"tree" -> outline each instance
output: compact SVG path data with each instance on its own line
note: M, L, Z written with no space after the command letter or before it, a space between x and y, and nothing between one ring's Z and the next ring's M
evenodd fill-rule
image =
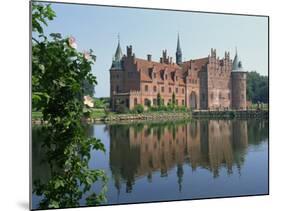
M175 105L176 101L175 97L175 93L173 91L172 98L172 105Z
M105 201L105 195L107 178L104 171L97 169L91 169L87 166L90 159L90 150L99 150L106 151L101 141L95 138L86 137L85 128L82 122L84 116L83 106L84 85L85 81L90 84L97 84L96 78L91 74L91 67L94 63L95 57L92 50L88 52L82 53L76 50L77 45L73 37L62 38L61 34L57 33L50 34L50 41L44 34L42 24L47 25L47 20L51 20L56 16L50 5L45 5L37 3L32 3L32 30L34 34L32 38L32 107L43 112L43 120L47 123L43 127L44 134L47 134L43 145L47 152L47 156L51 171L51 178L47 181L35 181L33 192L43 197L40 203L40 208L57 208L77 206L83 194L90 190L92 184L99 180L102 181L102 189L99 194L94 192L89 195L86 200L88 204L95 205Z
M254 71L252 72L248 72L247 75L247 100L251 101L253 103L261 102L266 103L268 103L268 77L266 76L262 76L258 73Z
M162 99L160 93L158 93L157 96L157 105L160 106L162 105Z

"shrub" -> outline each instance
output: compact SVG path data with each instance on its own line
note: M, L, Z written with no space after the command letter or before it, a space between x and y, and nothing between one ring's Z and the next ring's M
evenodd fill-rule
M94 107L97 108L105 108L106 106L104 100L100 99L95 99L94 103Z
M139 104L138 104L133 108L133 112L136 113L143 113L144 112L144 108L143 105Z
M120 104L116 106L116 112L119 114L124 114L129 113L129 109L123 104Z

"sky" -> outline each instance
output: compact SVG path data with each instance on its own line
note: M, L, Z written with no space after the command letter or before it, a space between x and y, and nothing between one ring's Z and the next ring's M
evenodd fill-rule
M266 17L231 15L203 13L140 9L86 5L71 4L51 3L52 7L55 12L57 17L52 21L48 23L44 30L45 34L56 33L60 33L64 36L75 36L79 51L93 49L97 59L92 69L93 74L97 77L98 83L95 88L95 97L108 97L110 89L109 78L109 71L118 42L118 33L120 36L120 42L123 53L126 54L126 46L132 45L136 57L146 59L146 54L152 54L152 60L158 61L162 54L162 50L167 49L168 55L173 57L174 62L177 40L177 35L179 32L181 45L183 56L183 60L187 60L205 57L210 53L210 48L215 48L218 56L222 59L225 51L229 51L232 59L234 58L236 46L245 71L256 71L262 75L268 75L268 21Z

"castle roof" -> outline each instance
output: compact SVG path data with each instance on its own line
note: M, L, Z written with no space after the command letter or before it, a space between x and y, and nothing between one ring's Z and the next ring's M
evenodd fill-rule
M178 33L177 44L177 51L175 52L179 53L182 53L180 45L180 40L179 35Z
M165 75L167 75L167 78L168 82L173 84L176 79L177 78L180 84L185 82L184 81L184 75L181 67L175 63L168 64L164 63L154 62L156 61L150 61L138 58L135 58L136 66L137 70L140 71L140 77L142 81L150 81L155 80L153 75L155 72L156 74L156 80L159 82L163 82L165 80Z
M191 64L194 65L195 65L195 67L199 70L208 63L209 59L208 57L203 57L205 58L201 58L192 60L186 61L182 63L183 70L186 71L191 68Z
M115 54L113 58L112 64L112 68L119 69L123 68L121 66L121 60L123 56L122 50L121 49L119 35L118 36L118 43L117 48Z
M242 63L238 55L237 50L236 48L236 51L234 59L232 66L232 71L236 72L241 71L243 71L243 68Z
M122 52L120 45L120 41L118 39L118 44L115 54L115 61L120 61L121 60L123 55Z

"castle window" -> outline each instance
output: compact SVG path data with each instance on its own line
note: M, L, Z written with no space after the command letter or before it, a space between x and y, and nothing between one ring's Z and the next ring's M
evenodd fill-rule
M157 87L155 85L153 88L154 92L157 92Z
M166 81L168 77L166 73L165 76Z
M178 93L178 88L176 88L176 93Z
M151 101L149 99L145 99L144 102L146 106L150 106L151 105Z
M169 87L169 93L173 92L172 91L171 87Z
M184 94L184 88L182 88L182 94Z
M154 73L154 78L156 78L156 73Z
M182 104L184 107L185 103L185 100L182 100Z
M161 87L161 92L164 92L164 86Z
M176 80L177 82L178 78L176 75Z
M145 85L145 90L147 93L148 89L148 85Z
M177 98L175 103L176 103L177 106L178 104L178 100Z
M137 105L137 98L134 98L134 105Z
M211 92L211 96L210 96L213 101L214 96L213 92L212 94Z

